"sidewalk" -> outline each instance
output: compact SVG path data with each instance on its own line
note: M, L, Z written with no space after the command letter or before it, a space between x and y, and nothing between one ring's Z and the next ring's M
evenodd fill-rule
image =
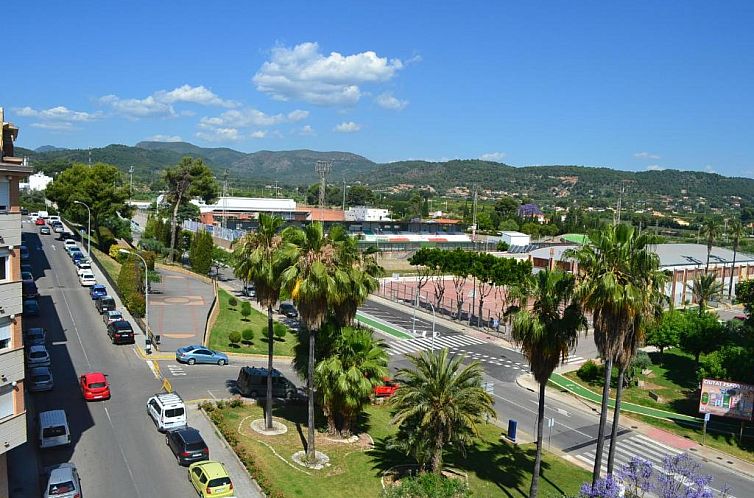
M725 469L748 475L754 475L754 464L740 459L727 453L705 446L686 438L658 428L629 416L632 412L624 409L626 405L639 406L628 403L621 403L621 420L630 421L630 429L646 436L651 439L667 446L696 456L708 463L715 464ZM596 410L602 398L597 395L597 401L587 398L583 398L569 391L572 395L565 394L560 390L548 386L546 396L582 410L586 407ZM516 381L520 387L538 392L539 385L534 379L532 374L525 374L518 377ZM673 414L680 417L689 417L684 415ZM668 413L661 410L655 410L659 412ZM610 415L608 423L613 419ZM612 410L608 413L612 415ZM624 425L629 425L628 421Z
M187 405L187 419L190 426L198 430L204 435L204 439L208 446L211 460L223 463L231 478L234 488L234 498L261 498L265 496L259 487L222 436L205 414L194 404Z

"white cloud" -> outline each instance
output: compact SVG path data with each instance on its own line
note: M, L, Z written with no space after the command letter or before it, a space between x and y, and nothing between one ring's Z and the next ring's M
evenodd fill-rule
M385 92L375 97L375 102L381 107L386 109L395 110L402 110L409 104L409 100L401 100L395 97L389 92Z
M656 164L651 164L653 165L649 165L645 168L649 171L661 171L665 169L665 168L661 166Z
M282 114L270 115L256 109L250 108L245 109L224 111L220 116L214 117L203 117L200 121L200 126L223 127L233 127L270 126L279 124L285 122L287 117ZM294 110L291 114L298 112Z
M177 114L171 105L157 100L154 96L150 96L143 99L122 99L115 95L107 95L100 98L99 102L109 107L117 113L134 119L157 116L168 117L173 117Z
M492 152L490 153L486 153L479 156L479 159L485 161L499 162L503 160L506 155L504 152Z
M298 134L304 136L312 136L316 135L315 131L311 125L305 125L298 130Z
M634 153L633 157L637 159L648 159L657 160L662 158L658 155L653 153L647 152L637 152L639 153Z
M183 142L182 137L175 135L169 135L157 134L152 136L145 139L146 141L165 142Z
M352 121L343 122L334 127L334 131L342 133L352 133L357 132L361 129L361 125L358 124Z
M30 126L43 129L58 131L71 131L75 129L72 122L38 122L36 123L32 123Z
M158 101L170 104L178 102L185 102L208 106L231 107L238 107L238 103L234 101L222 99L204 86L193 87L187 84L170 91L157 91L154 95Z
M234 128L211 128L209 129L201 130L196 133L196 137L213 142L218 142L237 141L243 138L238 129Z
M288 113L287 117L289 121L293 122L297 122L306 119L309 115L309 111L299 110L298 109Z
M75 111L69 109L63 106L59 106L43 110L37 110L27 106L22 108L14 109L17 115L24 117L32 117L47 121L80 122L85 122L94 120L100 117L100 113L91 113Z
M272 48L270 60L263 63L252 79L258 91L269 94L276 100L302 100L316 105L335 106L348 106L356 104L362 95L359 85L366 83L377 83L390 80L404 66L400 60L379 57L373 50L345 56L337 52L332 52L327 56L323 56L316 42L305 42L291 48L285 47Z
M261 139L266 137L267 135L267 131L265 130L259 130L252 132L250 135L251 138L257 139Z
M705 164L704 169L705 172L714 174L717 173L716 169L711 165L706 165Z

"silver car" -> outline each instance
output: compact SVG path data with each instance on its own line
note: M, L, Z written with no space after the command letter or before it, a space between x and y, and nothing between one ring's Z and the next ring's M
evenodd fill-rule
M54 380L50 367L35 367L30 369L27 378L29 381L29 390L33 392L51 391L54 387Z
M123 320L124 318L121 312L117 310L106 311L103 315L102 314L105 325L108 325L114 321Z
M45 346L43 345L34 345L29 347L26 354L27 366L28 368L39 367L49 367L51 364L50 356Z
M70 463L63 463L46 469L49 475L48 481L43 498L72 498L76 497L81 498L83 497L80 480L76 467Z

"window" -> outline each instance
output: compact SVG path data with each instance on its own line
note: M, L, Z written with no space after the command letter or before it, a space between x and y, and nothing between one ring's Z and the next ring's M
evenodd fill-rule
M6 179L2 179L0 182L0 211L7 211L10 207L10 182Z
M168 418L172 418L179 417L184 415L184 409L182 408L174 408L172 409L167 409L165 414L167 419Z
M10 259L7 251L3 251L0 255L0 281L4 281L9 279L11 275L10 266Z
M13 389L9 384L0 388L0 419L2 419L13 415L14 412L13 407Z
M12 324L9 318L2 318L0 321L0 349L4 349L10 347L10 343L12 330Z

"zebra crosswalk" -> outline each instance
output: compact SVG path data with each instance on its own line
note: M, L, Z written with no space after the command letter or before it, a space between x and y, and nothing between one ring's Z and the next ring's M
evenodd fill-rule
M467 346L479 344L485 344L485 341L473 337L460 334L452 334L454 335L436 336L435 338L429 337L416 338L403 341L397 341L389 343L388 353L390 356L404 354L412 354L427 350L432 350L434 345L434 349L456 349Z
M665 456L675 456L683 452L657 442L641 434L633 432L619 439L616 448L614 469L619 469L626 465L635 457L650 461L655 469L661 469ZM596 456L596 443L585 448L586 450L574 457L587 464L590 468L593 467ZM608 457L609 439L605 443L602 461L602 472L604 476L607 471L607 461Z

